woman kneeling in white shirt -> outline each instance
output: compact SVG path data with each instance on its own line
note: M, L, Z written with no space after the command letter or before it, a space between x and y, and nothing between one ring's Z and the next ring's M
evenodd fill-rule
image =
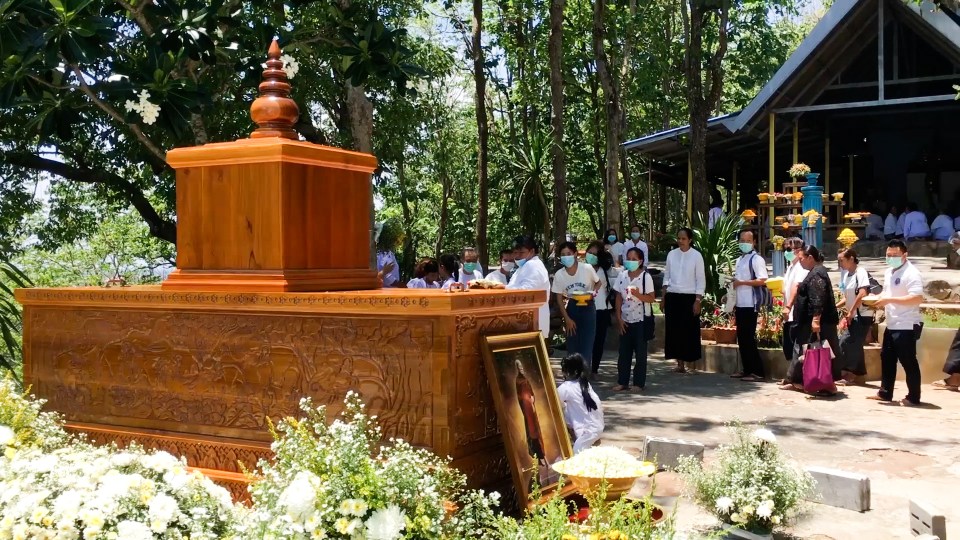
M565 422L568 428L573 434L575 440L573 448L575 454L585 450L599 441L604 429L603 413L599 398L592 388L589 382L589 373L585 366L584 358L579 354L572 354L564 359L561 365L562 372L565 380L558 388L558 394L563 407Z

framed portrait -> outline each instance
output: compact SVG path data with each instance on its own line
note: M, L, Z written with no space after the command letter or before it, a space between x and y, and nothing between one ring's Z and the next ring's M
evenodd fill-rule
M498 420L511 466L519 504L528 506L535 484L540 486L543 497L552 496L556 490L559 476L551 467L553 463L572 457L573 453L546 347L541 332L523 333L484 337L482 351L488 380L498 416ZM573 484L568 484L562 489L566 492L573 492Z

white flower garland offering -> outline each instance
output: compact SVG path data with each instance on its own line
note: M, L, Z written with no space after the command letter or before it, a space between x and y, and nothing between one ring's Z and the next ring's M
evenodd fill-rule
M288 79L293 79L299 71L299 64L295 58L288 54L285 54L280 57L280 59L283 63L283 69Z
M583 451L568 459L555 463L552 467L555 471L563 475L587 478L633 478L651 475L655 470L655 466L649 462L643 462L620 448L609 446L596 446Z
M147 90L141 90L138 103L128 99L125 104L125 107L128 112L134 112L139 113L145 124L150 125L155 123L159 115L161 109L159 105L154 104L149 101L150 95Z
M187 473L184 463L163 452L148 454L138 449L119 451L109 448L96 448L80 442L48 453L35 448L21 450L8 460L0 460L0 539L23 538L74 539L114 538L128 540L181 539L211 540L229 537L240 511L227 491L199 473Z

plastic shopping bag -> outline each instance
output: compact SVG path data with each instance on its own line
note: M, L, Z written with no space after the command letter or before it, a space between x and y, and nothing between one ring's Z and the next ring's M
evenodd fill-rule
M810 345L804 353L803 364L803 385L804 391L810 393L825 392L836 393L837 389L832 376L832 352L829 346L824 340Z

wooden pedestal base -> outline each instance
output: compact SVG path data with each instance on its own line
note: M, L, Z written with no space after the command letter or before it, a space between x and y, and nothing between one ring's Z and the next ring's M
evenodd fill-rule
M480 353L481 336L536 330L538 305L547 299L542 291L475 291L451 294L438 291L388 290L336 293L267 293L181 292L152 287L123 288L37 289L17 290L17 298L24 306L24 378L35 394L48 400L47 408L64 413L72 429L88 433L97 441L125 444L132 440L185 456L191 467L211 470L223 481L241 482L239 463L252 469L269 448L267 421L298 414L299 398L309 395L317 405L327 405L330 417L340 411L345 393L351 389L359 393L382 427L385 438L399 437L453 459L453 464L468 476L471 486L501 489L512 482Z

